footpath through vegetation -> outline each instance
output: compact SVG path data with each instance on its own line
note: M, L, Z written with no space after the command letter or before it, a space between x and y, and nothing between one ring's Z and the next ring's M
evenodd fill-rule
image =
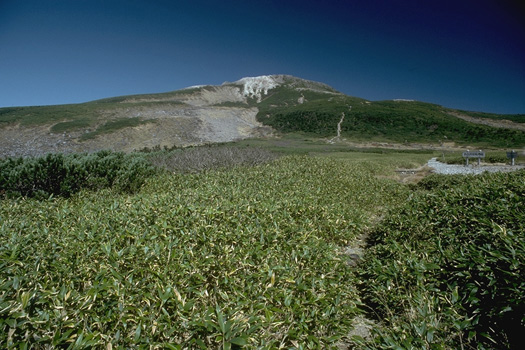
M202 158L192 172L172 171L182 166L178 153L133 154L128 162L122 162L124 155L49 156L46 160L1 160L0 166L0 345L6 348L93 348L114 349L143 348L198 349L217 348L310 349L343 347L358 348L494 348L512 346L516 327L523 327L525 284L524 272L525 172L458 177L432 175L417 185L404 185L394 179L396 165L406 168L425 163L424 154L375 156L375 163L350 153L347 157L288 156L273 160L264 151L251 154L257 161L223 167ZM65 191L27 190L26 168L39 169L41 176L50 176L57 168L68 182L49 183ZM371 338L350 337L354 320L365 317L376 319ZM344 251L365 233L370 236L368 251L358 264ZM70 174L80 174L84 185L72 186ZM87 165L99 171L97 176L88 176ZM105 181L104 169L115 176Z

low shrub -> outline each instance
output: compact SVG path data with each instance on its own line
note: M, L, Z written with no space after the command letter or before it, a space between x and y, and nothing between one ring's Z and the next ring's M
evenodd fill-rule
M157 152L149 155L148 158L153 166L174 172L196 172L220 168L229 168L241 165L247 165L251 166L266 163L276 158L276 155L270 151L260 148L249 148L229 147L225 146L219 147L207 146L209 147L199 147Z
M0 161L0 193L4 196L17 196L34 197L42 199L52 196L59 196L68 197L84 188L96 190L102 188L113 187L121 191L132 192L138 190L146 178L154 172L153 168L144 158L137 155L129 155L107 151L102 151L92 154L74 154L70 155L56 154L51 154L38 158L10 158Z

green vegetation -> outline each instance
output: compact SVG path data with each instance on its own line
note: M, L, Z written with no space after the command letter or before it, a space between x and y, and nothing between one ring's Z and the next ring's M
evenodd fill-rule
M95 106L87 104L71 104L67 105L40 106L7 108L0 108L0 127L15 123L20 123L21 125L28 126L47 125L53 123L61 123L65 121L88 120L96 120L97 114Z
M87 103L88 104L96 105L99 104L123 104L138 103L135 101L140 101L143 103L152 103L152 101L161 101L173 103L177 103L177 101L172 101L169 99L185 94L189 94L198 90L198 88L192 88L190 89L185 89L174 91L162 93L144 94L128 95L106 98L92 101Z
M228 101L226 102L215 104L212 106L221 107L227 107L242 108L246 108L247 106L247 104L243 102L234 102Z
M107 151L101 151L94 154L76 154L70 155L52 154L39 158L21 158L0 160L0 197L14 197L18 196L35 197L42 199L51 196L61 196L68 197L83 189L95 190L110 187L123 191L132 192L138 190L148 176L152 175L154 170L145 159L137 155L128 155L121 153L115 153Z
M163 174L150 179L138 194L130 195L104 190L93 192L83 191L69 199L42 201L13 199L0 201L0 226L2 270L0 284L0 343L16 348L29 344L40 347L94 346L103 347L112 342L114 348L142 347L147 346L183 348L228 348L238 346L327 348L349 331L352 316L359 312L357 290L349 283L352 272L339 248L353 240L361 227L368 226L381 209L377 204L388 205L399 197L383 195L397 193L402 186L392 181L377 179L359 165L321 158L287 157L266 165L203 172L195 174Z
M303 134L291 133L278 138L262 139L248 139L236 142L235 145L242 147L258 147L270 150L275 153L293 155L299 154L303 155L315 153L322 153L345 152L352 151L352 148L344 144L329 144L325 140Z
M0 127L9 123L16 121L16 116L19 114L23 113L24 109L24 107L9 107L5 108L0 108Z
M446 108L422 102L391 101L369 102L329 90L294 89L291 84L274 89L259 103L248 101L260 109L258 119L284 133L284 137L199 148L154 150L129 154L104 151L92 154L50 154L41 158L0 159L0 344L7 349L87 348L250 349L330 349L342 344L361 349L492 349L517 347L525 321L525 172L471 176L429 176L416 184L401 184L395 168L417 168L436 155L433 151L399 151L383 149L352 149L343 143L329 144L320 137L333 137L343 112L342 137L358 140L437 143L450 142L518 148L525 145L525 132L474 125L447 114ZM12 124L51 126L51 132L62 133L100 126L84 135L81 140L150 122L139 118L122 118L121 108L175 103L169 99L192 89L169 93L118 97L76 105L0 108L0 127ZM375 318L373 340L350 335L355 317ZM367 234L369 238L365 257L358 263L346 250ZM474 116L518 121L522 116L500 116L468 112ZM489 151L485 160L499 162L506 156L503 151ZM448 153L443 160L453 163L461 155ZM298 79L295 87L311 88Z
M80 140L85 140L92 139L99 135L111 133L117 130L126 128L130 127L134 127L148 123L155 122L154 120L144 120L139 117L134 117L130 118L121 118L113 120L108 121L99 127L94 131L83 134L80 138Z
M298 105L299 98L304 98L305 101L321 101L328 104L335 99L347 99L353 101L364 101L363 99L355 98L343 95L334 91L322 92L324 91L306 90L298 90L294 88L290 88L289 86L279 86L268 91L268 95L264 95L260 103L256 103L254 99L250 102L255 106L261 109L261 114L271 110L283 108L284 109Z
M295 104L291 106L271 105L262 105L257 118L265 124L273 127L282 133L301 132L306 134L323 136L334 135L343 112L346 116L341 126L342 136L356 140L387 140L397 142L427 142L439 143L451 141L461 144L468 143L480 146L513 147L520 147L525 145L525 132L473 124L447 114L446 109L440 106L427 103L412 101L388 101L370 102L344 96L333 97L327 98L326 94L303 104ZM295 92L295 98L299 92Z
M137 117L117 117L120 111L127 108L140 108L162 104L166 105L181 104L176 101L154 102L147 102L125 103L127 97L118 98L112 99L77 104L22 107L4 108L0 108L0 128L12 124L19 123L24 126L31 126L52 125L51 131L55 133L66 132L89 128L94 126L107 119L109 114L113 120L108 120L109 128L103 132L111 132L115 129L111 129L114 125L122 125L116 128L127 127L123 119L130 119L130 126L136 126ZM118 102L122 98L122 103ZM103 126L102 129L107 128Z
M495 348L515 345L513 329L523 327L525 236L525 172L462 177L431 175L417 184L405 185L395 180L396 167L419 167L432 154L370 150L366 153L323 150L322 145L305 145L317 157L287 155L274 160L268 151L243 144L126 154L104 152L88 155L51 155L37 159L7 159L0 163L0 180L5 184L34 184L60 189L51 197L20 186L17 193L38 198L12 196L16 191L0 188L0 263L0 344L7 348L197 348L286 348L305 349L334 348L339 344L372 349L411 348ZM355 316L377 317L373 339L347 338ZM357 267L345 250L365 233L370 234L370 248ZM82 185L72 189L73 177ZM166 170L151 170L149 163Z
M518 348L525 323L525 285L524 281L525 251L525 171L515 173L489 174L481 176L430 176L414 188L419 188L406 204L395 210L371 233L371 245L362 264L362 294L369 305L371 314L381 320L382 325L376 332L377 338L368 348L484 349L501 348Z
M78 119L74 120L58 123L52 126L51 128L51 132L54 133L59 133L88 128L91 124L90 120L84 119Z

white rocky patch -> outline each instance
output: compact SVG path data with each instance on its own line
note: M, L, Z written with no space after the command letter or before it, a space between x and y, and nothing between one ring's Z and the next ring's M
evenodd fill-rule
M440 162L435 158L433 158L428 161L427 165L432 168L434 173L443 174L481 174L485 172L508 172L523 169L525 168L525 166L519 165L512 166L508 165L484 165L478 166L474 164L470 164L469 166L454 164L448 164Z
M208 85L192 85L194 86L189 86L182 89L180 90L185 90L194 89L201 88L206 86Z
M280 84L271 76L259 76L257 77L249 77L243 78L236 82L235 83L243 85L243 96L257 99L257 102L261 102L263 94L267 96L268 90L272 89L278 86Z

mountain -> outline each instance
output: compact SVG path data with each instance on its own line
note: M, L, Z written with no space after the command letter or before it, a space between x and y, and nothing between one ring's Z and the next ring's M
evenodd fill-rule
M377 140L399 142L412 142L474 144L516 148L525 146L525 115L499 115L458 111L433 104L407 100L373 101L348 96L323 83L306 80L287 75L269 75L244 78L234 82L226 82L219 86L203 85L165 93L121 96L78 104L46 106L0 108L0 156L31 156L54 152L79 152L106 149L129 151L145 148L181 146L232 141L245 138L264 137L286 133L304 133L316 137L362 140Z

